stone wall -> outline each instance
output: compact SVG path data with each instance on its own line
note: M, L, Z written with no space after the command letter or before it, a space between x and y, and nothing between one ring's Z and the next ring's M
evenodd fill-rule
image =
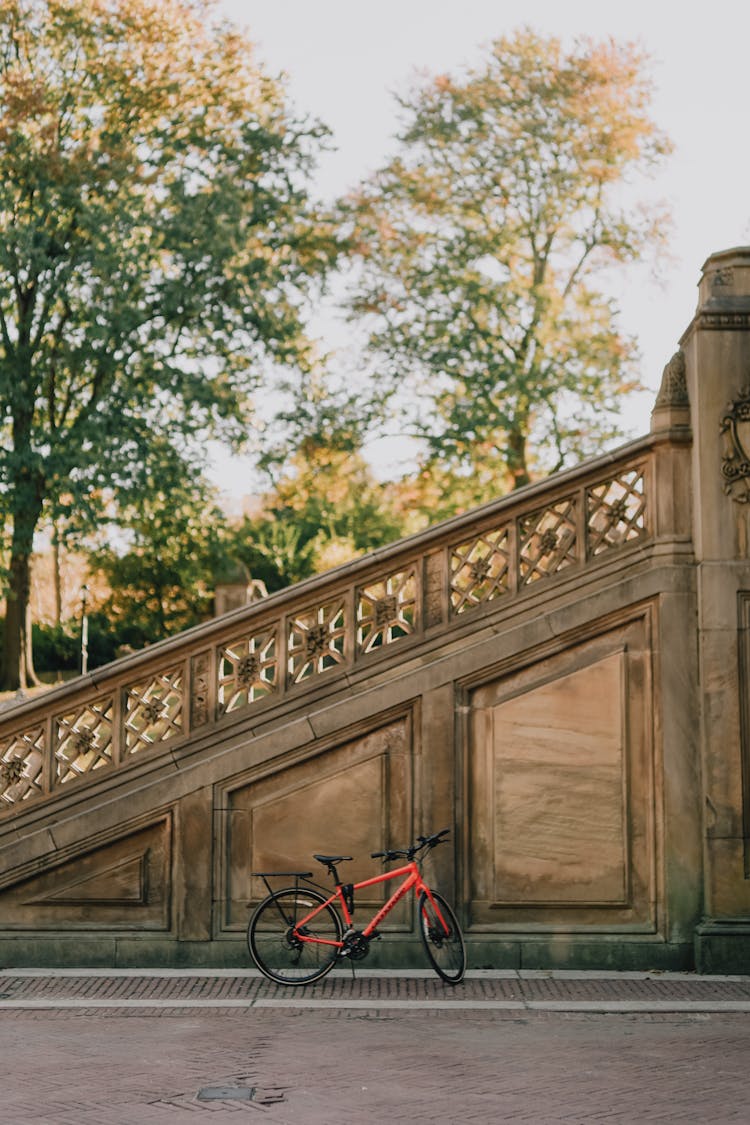
M452 826L452 843L433 852L428 876L455 904L466 929L471 967L744 968L750 963L749 835L750 599L744 427L750 416L750 251L733 251L708 260L697 314L665 372L648 435L627 446L97 671L0 715L0 964L245 965L248 909L265 891L253 870L314 869L313 851L351 853L345 876L355 881L378 872L369 852L406 845L417 834ZM411 908L403 903L371 950L371 964L421 964ZM357 904L363 913L379 901L376 887Z

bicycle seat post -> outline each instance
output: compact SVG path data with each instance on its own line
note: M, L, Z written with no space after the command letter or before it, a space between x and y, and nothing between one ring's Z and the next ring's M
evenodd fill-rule
M342 885L338 873L336 865L340 862L351 860L352 856L334 855L329 855L315 854L313 858L324 865L334 880L334 882L337 887Z

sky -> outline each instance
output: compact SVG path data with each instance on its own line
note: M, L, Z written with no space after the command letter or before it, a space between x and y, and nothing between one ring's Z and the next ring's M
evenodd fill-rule
M710 253L750 243L750 0L723 0L715 5L686 0L678 6L664 0L376 0L218 0L218 11L245 28L256 45L258 60L270 74L286 73L289 96L297 110L321 119L332 131L336 151L323 157L313 190L323 199L332 199L353 187L394 153L398 121L394 93L407 91L417 73L455 73L480 60L483 45L524 25L570 42L579 35L639 42L653 59L651 71L656 87L651 116L672 139L676 150L647 189L648 198L664 199L671 207L674 225L667 253L659 261L657 274L651 266L628 270L613 293L621 310L621 327L638 338L642 358L641 379L649 391L634 398L625 418L634 437L645 432L664 366L672 356L695 311L701 268ZM226 492L250 491L246 463L217 454L212 476ZM322 312L311 330L330 344L341 344L340 332Z

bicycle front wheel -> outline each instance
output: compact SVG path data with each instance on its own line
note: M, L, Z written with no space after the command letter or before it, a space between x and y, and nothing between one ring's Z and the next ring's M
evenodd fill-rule
M339 916L323 895L307 888L285 888L270 895L259 904L250 920L248 928L248 946L255 964L266 977L280 984L295 985L311 983L326 975L334 965L341 948L333 943L342 941L342 925ZM296 927L308 914L322 906L319 912L297 931Z
M425 891L420 896L418 906L420 935L429 959L436 973L446 982L456 984L462 980L466 966L466 955L464 941L460 926L453 910L439 893L431 891L432 901Z

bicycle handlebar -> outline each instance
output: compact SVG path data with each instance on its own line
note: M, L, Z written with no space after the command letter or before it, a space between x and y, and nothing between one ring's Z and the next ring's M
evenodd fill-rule
M422 836L417 836L417 842L406 849L395 849L372 853L370 858L381 858L386 862L398 859L404 858L410 861L421 851L426 848L431 849L441 843L446 842L443 838L450 833L450 828L445 828L434 834L426 837Z

